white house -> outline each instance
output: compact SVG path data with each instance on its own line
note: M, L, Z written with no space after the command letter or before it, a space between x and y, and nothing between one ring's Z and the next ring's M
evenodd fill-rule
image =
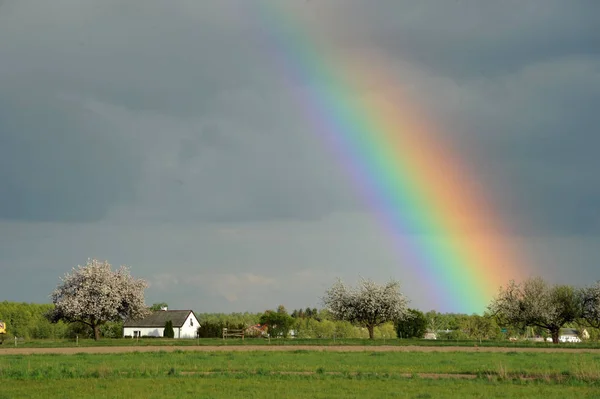
M569 328L562 328L560 331L559 342L564 343L581 343L582 339L589 339L589 334L585 328L582 332L575 329ZM547 338L547 341L552 341L552 338Z
M162 337L164 332L165 323L170 320L173 324L174 334L174 338L196 338L197 334L197 329L200 325L193 311L191 310L169 310L163 307L163 310L154 312L144 319L138 320L131 320L124 322L123 331L123 336L135 338L138 337Z

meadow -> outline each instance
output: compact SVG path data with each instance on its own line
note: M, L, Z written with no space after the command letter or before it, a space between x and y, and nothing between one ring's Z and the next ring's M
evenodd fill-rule
M175 348L172 352L163 351L110 354L65 354L0 355L0 398L40 398L52 395L66 398L87 397L163 397L167 392L170 397L200 397L204 398L259 397L314 397L319 398L342 397L464 398L527 397L562 398L567 397L600 398L600 353L590 352L573 354L559 351L548 353L509 351L505 353L448 351L424 352L384 352L367 350L335 352L302 349L283 352L263 350L240 352L186 351Z
M487 340L480 341L468 340L436 340L412 339L377 339L373 340L365 339L275 339L269 340L261 338L247 338L243 340L238 338L224 340L219 338L183 339L151 338L145 337L140 339L122 338L117 339L111 338L100 339L96 341L92 339L35 339L19 340L15 346L19 348L50 348L73 347L99 347L116 346L120 347L153 346L254 346L380 346L411 346L444 347L453 346L468 347L538 348L563 349L567 348L590 349L600 349L600 341L588 341L580 343L566 343L554 344L550 342L539 342L522 340L516 341L503 340L499 341ZM0 346L0 350L14 348L15 344L12 339L7 339Z

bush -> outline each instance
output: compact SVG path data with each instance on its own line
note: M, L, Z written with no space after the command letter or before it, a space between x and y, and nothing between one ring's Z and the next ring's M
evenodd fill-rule
M76 337L83 338L93 338L94 334L92 329L88 326L82 323L78 322L74 322L69 324L68 323L65 333L65 338L75 339Z
M271 337L280 337L287 338L291 328L293 326L295 319L290 316L281 304L276 311L268 310L260 317L260 325L268 325L268 332Z
M175 332L174 334L173 324L171 320L169 320L165 323L164 334L163 332L163 337L168 338L174 338Z
M101 335L105 338L121 338L123 333L123 322L108 322L100 327Z
M424 314L418 310L412 309L408 309L407 313L404 318L396 322L396 332L398 337L403 338L423 338L427 328L428 323L427 319Z
M226 321L222 321L214 322L205 321L201 322L201 326L197 330L197 334L199 338L223 338L223 328L236 329L245 330L246 326L242 323L234 324Z

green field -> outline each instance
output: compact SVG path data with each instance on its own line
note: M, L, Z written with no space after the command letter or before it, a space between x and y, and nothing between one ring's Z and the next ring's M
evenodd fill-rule
M170 397L232 398L237 397L262 398L352 397L455 398L530 398L534 397L553 398L600 398L600 353L548 353L432 352L330 352L299 350L286 352L255 351L251 352L193 352L177 350L173 352L138 352L117 354L31 355L0 356L0 398L42 398L50 396L65 398L94 397L129 397L142 398L163 397L167 391Z
M557 348L600 349L600 341L589 341L581 343L568 343L554 344L550 342L517 341L513 342L507 340L499 341L485 340L481 342L470 340L435 340L413 339L378 339L374 340L364 339L275 339L269 340L261 338L233 339L224 340L216 338L186 339L145 338L137 339L121 338L119 339L101 339L97 341L90 339L81 339L76 341L72 339L30 339L22 341L18 341L16 346L20 348L40 348L83 347L124 346L132 347L139 346L225 346L230 345L241 346L245 345L284 346L304 345L317 346L380 346L385 345L390 346L463 346L523 348ZM6 339L0 349L7 349L15 347L14 341Z

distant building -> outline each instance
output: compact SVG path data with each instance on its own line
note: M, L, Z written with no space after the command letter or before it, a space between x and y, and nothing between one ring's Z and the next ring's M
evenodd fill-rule
M247 328L244 333L248 336L265 336L267 335L268 327L267 325L263 325L257 324Z

